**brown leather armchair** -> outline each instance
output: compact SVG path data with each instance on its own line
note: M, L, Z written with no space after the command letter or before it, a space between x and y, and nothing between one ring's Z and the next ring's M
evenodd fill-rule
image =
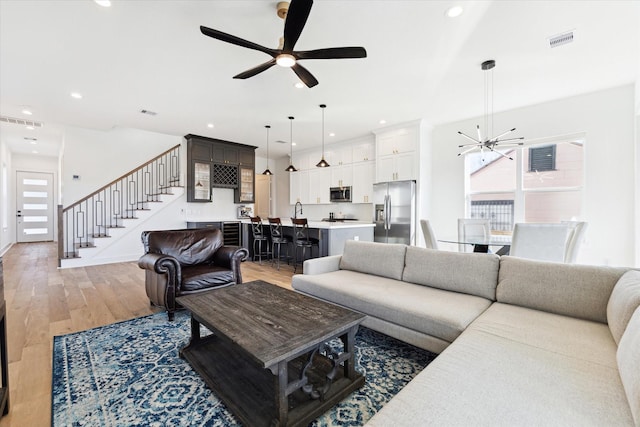
M145 253L138 261L139 267L145 270L145 282L146 292L152 304L166 308L169 320L173 320L176 309L180 308L175 299L179 296L201 292L242 282L240 263L248 257L248 250L237 246L224 246L222 232L218 229L197 229L144 231L141 236Z

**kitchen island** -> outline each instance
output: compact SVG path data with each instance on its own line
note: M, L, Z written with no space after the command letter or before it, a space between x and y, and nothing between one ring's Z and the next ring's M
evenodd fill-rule
M347 220L331 222L318 220L308 220L309 236L319 239L319 256L338 255L343 254L344 242L347 240L352 240L373 241L373 233L375 224L371 222ZM248 249L252 256L253 246L253 237L251 231L250 219L242 219L242 246ZM290 218L281 218L283 229L285 235L293 236L293 225ZM263 219L263 228L266 235L269 235L269 223L267 219ZM316 256L315 249L314 256Z

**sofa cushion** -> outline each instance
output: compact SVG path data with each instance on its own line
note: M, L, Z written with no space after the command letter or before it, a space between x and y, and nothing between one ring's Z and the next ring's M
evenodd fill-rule
M618 280L626 270L621 268L603 267L536 261L506 256L501 258L496 296L497 301L569 316L606 323L607 319L607 304L613 288Z
M495 301L496 287L497 286L500 257L494 254L470 253L460 253L421 248L411 246L407 248L405 264L402 280L404 281L456 292L479 296L490 300Z
M490 301L480 297L447 291L346 270L341 270L320 275L300 275L292 277L292 287L296 290L361 312L420 332L446 341L451 342L479 315L490 305Z
M631 318L624 333L621 337L617 353L617 360L621 378L634 419L636 426L640 426L640 308L637 308Z
M640 304L640 271L630 270L621 277L616 284L612 292L607 305L607 320L615 341L619 344L621 338L633 313Z
M615 362L616 346L607 325L499 303L495 303L476 320L437 358L418 375L370 420L369 426L409 425L484 426L569 426L593 426L634 425Z
M347 240L345 243L344 250L340 263L340 269L366 273L398 280L402 279L402 274L405 264L405 259L406 245L400 244L389 244L370 242Z

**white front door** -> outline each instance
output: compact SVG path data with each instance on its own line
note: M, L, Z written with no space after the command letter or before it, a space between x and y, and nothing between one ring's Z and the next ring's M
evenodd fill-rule
M16 190L17 198L16 202L17 236L17 242L53 241L54 210L53 187L53 173L25 172L17 171Z

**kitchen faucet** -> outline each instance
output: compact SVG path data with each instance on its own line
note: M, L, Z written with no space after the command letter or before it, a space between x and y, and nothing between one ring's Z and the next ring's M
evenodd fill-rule
M294 218L297 218L298 210L298 204L300 207L299 213L302 215L303 211L302 210L302 205L298 200L294 206Z

